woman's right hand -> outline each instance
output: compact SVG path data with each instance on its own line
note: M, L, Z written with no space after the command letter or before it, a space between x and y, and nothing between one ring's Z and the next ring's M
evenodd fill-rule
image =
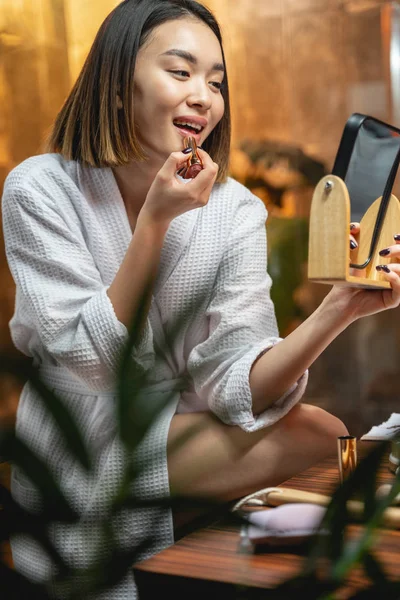
M203 169L195 178L184 183L176 178L176 172L187 162L187 156L182 152L176 152L172 153L157 174L149 190L144 204L140 212L139 217L155 224L168 226L171 221L178 216L193 209L203 207L207 204L218 173L218 166L204 150L197 148L203 164Z

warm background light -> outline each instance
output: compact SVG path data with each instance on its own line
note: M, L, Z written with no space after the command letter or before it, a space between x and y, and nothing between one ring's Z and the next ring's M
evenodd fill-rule
M398 2L361 0L208 0L207 4L214 11L222 26L231 87L233 122L233 146L232 173L255 190L269 207L271 215L288 219L307 217L313 184L295 165L302 152L318 174L318 168L331 168L344 124L351 112L362 112L400 126L398 50L400 23ZM0 0L0 185L10 169L27 157L42 152L44 140L53 120L78 74L101 22L118 3L114 0ZM358 412L378 386L388 403L397 401L395 388L399 375L400 334L390 324L393 316L386 315L366 321L362 328L354 327L336 343L315 366L308 398L349 419ZM13 309L14 287L2 253L0 259L0 350L13 353L7 325ZM306 311L311 311L322 291L308 286L304 283L295 294ZM257 142L266 143L261 160L254 160ZM10 395L3 387L3 408ZM372 398L370 415L377 410Z

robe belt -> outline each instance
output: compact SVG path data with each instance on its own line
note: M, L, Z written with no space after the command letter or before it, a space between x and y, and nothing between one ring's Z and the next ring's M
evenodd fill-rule
M80 394L88 396L105 396L116 397L117 393L115 389L95 390L91 389L80 380L73 376L68 370L63 367L50 365L39 365L39 376L47 386L56 391L65 392L71 394ZM140 391L147 394L179 392L187 389L188 381L183 377L146 384Z

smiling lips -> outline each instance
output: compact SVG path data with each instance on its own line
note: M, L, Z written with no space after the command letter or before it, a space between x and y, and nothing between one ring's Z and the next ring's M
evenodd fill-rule
M187 136L199 136L206 126L208 122L207 119L201 117L195 116L183 116L177 118L173 120L174 125L184 134Z

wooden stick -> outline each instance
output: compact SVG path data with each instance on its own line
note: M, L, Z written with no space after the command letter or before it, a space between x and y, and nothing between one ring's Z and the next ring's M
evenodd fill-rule
M256 510L266 506L277 506L289 503L309 503L327 507L331 501L331 497L317 493L288 488L282 488L266 488L258 491L243 498L234 505L231 511L241 510L245 511ZM390 507L384 510L382 521L383 526L396 529L400 528L400 508ZM361 501L355 500L349 500L346 506L351 516L356 519L362 519L364 511L364 505Z
M267 504L270 506L276 506L288 503L310 503L322 506L326 506L331 502L331 497L311 492L287 488L276 488L267 493ZM400 508L389 507L384 511L382 523L385 527L400 528ZM350 514L355 518L363 517L364 505L361 501L355 500L351 500L347 502L347 508Z

